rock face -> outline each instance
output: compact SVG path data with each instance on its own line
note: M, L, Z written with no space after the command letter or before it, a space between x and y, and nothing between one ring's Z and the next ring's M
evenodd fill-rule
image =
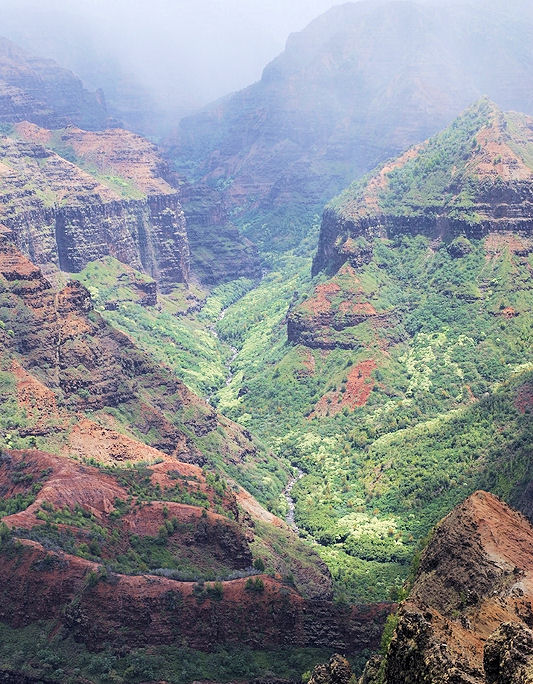
M323 665L318 665L313 671L308 684L350 684L354 676L349 663L347 659L337 654L333 656L327 664Z
M375 286L369 287L364 268L377 266L384 271L383 281L390 271L380 261L380 249L390 244L398 245L402 238L422 236L429 241L428 260L440 249L445 249L453 259L459 260L473 252L472 242L484 241L487 259L507 248L516 260L526 258L533 245L533 164L530 153L533 142L533 118L515 113L503 113L489 100L481 100L441 133L409 150L397 159L387 163L368 178L356 182L328 204L323 215L318 247L313 263L312 274L327 273L331 279L316 286L312 295L293 308L288 317L288 336L290 341L312 347L354 349L360 344L356 330L367 325L377 331L399 322L399 311L382 305ZM477 297L476 291L459 295L464 299ZM499 315L515 315L515 309L503 309Z
M532 681L533 673L533 529L528 521L491 494L476 492L447 516L437 527L422 557L411 593L398 611L398 622L382 667L383 679L369 680L388 684L448 683L465 684L518 684Z
M513 623L505 623L490 637L484 649L484 670L487 684L526 684L533 681L533 631L524 626Z
M189 274L189 253L184 216L176 189L165 180L168 170L150 143L137 135L118 129L93 133L74 128L51 132L29 124L18 124L16 128L17 139L6 137L0 138L0 173L3 185L3 200L0 210L0 220L12 230L14 241L33 261L49 273L55 270L78 272L91 261L109 255L153 277L164 293L177 283L186 282Z
M187 233L191 256L191 273L203 283L210 285L242 277L257 280L261 275L261 267L256 246L239 232L237 228L231 223L229 211L224 200L216 190L205 184L196 185L185 182L180 189L180 197L187 219Z
M444 3L439 7L427 7L415 3L361 2L337 5L288 40L285 51L265 68L261 81L206 108L203 112L183 120L171 150L186 176L193 160L195 177L217 186L243 223L253 221L250 209L261 214L249 235L268 249L296 238L302 225L309 225L310 218L331 197L355 177L372 169L375 165L439 130L473 101L486 94L504 108L533 113L531 70L533 28L525 17L512 21L501 11L485 7L482 17L478 11ZM264 215L283 208L264 228ZM517 35L516 50L509 46L507 35ZM483 63L482 71L474 67Z
M89 129L100 129L110 124L102 92L90 93L83 86L82 81L71 72L62 68L52 60L38 58L29 54L5 38L0 38L0 124L10 124L20 121L26 120L47 128L60 128L73 124Z
M515 113L502 113L491 101L481 100L440 134L409 150L396 160L385 165L365 182L356 182L329 204L324 213L318 249L313 266L313 275L322 270L336 271L345 261L356 267L372 259L372 242L377 239L386 239L397 234L421 234L450 241L458 237L462 242L450 244L449 248L455 257L464 256L469 250L466 238L480 238L492 233L511 233L529 238L533 232L533 163L529 154L533 139L533 118Z

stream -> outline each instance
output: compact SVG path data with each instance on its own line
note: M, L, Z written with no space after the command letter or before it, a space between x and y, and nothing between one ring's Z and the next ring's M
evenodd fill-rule
M226 343L229 346L231 354L228 360L226 361L225 366L227 370L227 374L225 382L227 387L232 381L234 376L232 369L232 365L238 354L239 350L235 347ZM224 318L229 307L227 307L220 312L218 319L219 321ZM221 341L215 326L214 326L213 330L216 337L219 341Z
M296 468L296 473L290 477L282 493L287 503L288 509L285 521L295 533L299 534L300 531L295 522L295 502L292 496L292 491L297 482L303 478L305 474L300 468ZM230 384L234 377L232 366L239 352L237 348L222 341L219 335L215 325L209 325L209 329L217 340L230 348L230 355L224 364L227 372L225 381L226 387ZM229 307L225 307L220 313L218 317L217 322L224 318ZM210 402L215 395L215 391L208 396L207 401Z
M286 517L286 522L293 530L295 532L299 534L300 531L295 522L295 502L292 496L292 490L296 483L304 477L305 473L300 469L296 468L297 473L290 478L283 492L283 496L285 497L288 507L288 511Z
M226 371L225 385L227 386L232 382L234 375L232 369L232 365L238 354L239 350L235 347L222 340L219 335L215 324L209 326L209 330L217 341L229 347L230 355L224 364ZM217 322L224 318L229 307L226 307L219 313ZM215 395L216 391L210 394L206 399L210 403Z

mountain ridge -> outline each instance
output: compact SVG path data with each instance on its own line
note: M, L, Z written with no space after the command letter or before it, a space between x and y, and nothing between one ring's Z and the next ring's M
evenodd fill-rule
M82 82L71 72L60 67L54 60L35 57L5 38L0 37L0 123L5 126L23 120L28 120L47 128L59 128L73 124L92 129L103 128L114 123L107 114L103 92L90 93L83 86Z
M492 8L481 17L474 7L385 3L376 6L371 3L349 3L333 8L289 39L286 50L265 68L262 80L214 104L197 115L184 119L174 141L168 141L169 151L180 172L194 181L219 185L221 194L234 210L234 219L263 250L282 250L297 243L304 233L301 224L310 220L319 207L355 177L439 130L473 101L486 93L503 107L533 113L533 103L524 95L529 56L508 41L509 32L533 36L533 24L501 16ZM475 70L479 61L493 65L483 73ZM412 37L408 44L400 38L408 31ZM506 78L495 78L500 71Z

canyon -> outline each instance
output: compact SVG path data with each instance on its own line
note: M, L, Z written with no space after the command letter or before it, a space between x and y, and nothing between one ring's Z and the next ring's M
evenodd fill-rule
M159 146L108 117L103 94L88 92L78 78L51 61L29 55L4 38L0 44L0 679L16 682L231 682L265 684L403 684L527 684L533 675L532 378L533 103L530 98L532 25L490 6L481 18L469 7L362 1L334 7L288 40L285 51L265 68L261 81L190 116Z

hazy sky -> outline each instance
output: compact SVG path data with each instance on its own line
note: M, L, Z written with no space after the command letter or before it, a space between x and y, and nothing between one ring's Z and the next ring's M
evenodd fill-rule
M337 0L0 0L0 33L39 55L49 56L78 73L91 88L103 87L109 99L113 99L113 88L121 82L120 99L124 100L124 78L116 78L120 74L133 76L129 91L138 98L140 83L147 87L164 108L180 116L214 99L250 84L260 78L263 67L283 50L288 34L302 29L314 18L336 4L343 4ZM530 12L533 0L423 0L427 2L473 2L482 6L491 3L499 7L520 6Z
M162 98L169 97L172 103L180 101L187 106L197 106L254 82L260 77L263 67L282 50L289 34L302 29L314 18L335 4L340 4L338 0L0 0L0 33L37 53L54 58L78 72L91 86L106 85L97 81L105 79L104 71L115 69L117 62L125 72L136 74ZM98 57L101 64L88 68Z

